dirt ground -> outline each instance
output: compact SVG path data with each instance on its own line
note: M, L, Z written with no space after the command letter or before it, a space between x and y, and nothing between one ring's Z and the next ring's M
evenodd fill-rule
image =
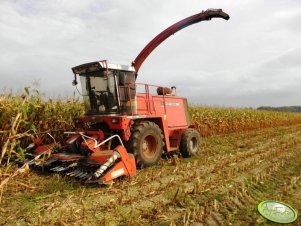
M301 125L294 125L211 137L203 139L200 154L194 158L184 159L174 155L164 159L157 166L139 170L137 176L133 178L123 178L108 186L85 185L58 174L41 173L30 170L25 171L6 184L3 190L0 208L0 225L197 225L278 225L265 219L257 212L257 205L264 200L277 200L289 204L299 212L301 211ZM1 169L1 181L5 179L7 174L4 169ZM301 225L300 215L297 220L293 225Z

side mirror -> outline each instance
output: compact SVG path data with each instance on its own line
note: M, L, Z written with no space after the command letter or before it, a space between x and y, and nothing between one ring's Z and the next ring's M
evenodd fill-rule
M75 80L73 80L72 83L73 86L75 86L79 83Z

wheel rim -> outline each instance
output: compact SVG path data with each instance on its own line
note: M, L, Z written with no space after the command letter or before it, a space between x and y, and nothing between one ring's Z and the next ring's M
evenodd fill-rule
M189 142L189 147L192 153L196 153L197 151L198 145L198 141L196 137L192 137L190 141Z
M143 140L142 145L142 149L143 153L146 157L150 159L156 156L158 144L157 141L154 136L150 135L147 135Z

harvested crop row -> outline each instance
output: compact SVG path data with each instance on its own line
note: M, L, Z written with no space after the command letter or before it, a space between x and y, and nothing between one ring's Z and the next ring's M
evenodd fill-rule
M244 219L236 212L248 209L252 211L247 217L248 222L255 222L259 216L256 211L256 206L262 199L266 199L268 194L273 191L273 187L269 188L269 184L276 180L279 185L286 183L284 191L288 190L290 185L289 181L282 181L282 172L299 158L301 141L300 131L301 125L285 127L280 127L273 129L258 130L244 133L219 136L204 139L205 144L200 155L192 159L184 159L175 157L161 161L160 165L141 170L136 177L118 181L111 187L104 187L74 186L73 190L63 189L59 187L53 188L50 193L44 192L45 184L49 185L51 181L59 180L58 184L73 184L70 180L66 183L60 175L50 176L42 183L40 178L34 182L29 182L21 178L12 183L19 185L26 182L30 186L23 188L32 193L35 209L32 211L23 209L23 215L19 214L14 215L11 221L23 222L24 217L33 224L39 220L30 218L32 212L43 215L42 223L47 224L54 223L58 221L95 224L95 222L118 224L120 222L136 225L165 224L182 225L189 225L195 222L211 225L216 225L226 223L236 223L234 218ZM19 191L19 197L13 189L15 186L11 185L6 192L13 194L5 197L4 202L19 208L18 201L23 194ZM220 143L229 146L231 150L220 150ZM301 171L288 170L296 175ZM5 216L9 215L12 211L7 210ZM35 177L34 173L31 173L31 178ZM279 197L274 194L272 198Z

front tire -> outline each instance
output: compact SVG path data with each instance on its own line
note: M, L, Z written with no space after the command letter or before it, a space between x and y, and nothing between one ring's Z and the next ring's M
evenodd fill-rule
M198 151L200 143L200 136L198 132L194 129L192 128L188 128L184 133L181 139L180 147L180 151L181 155L185 158L188 158L196 155Z
M147 167L157 164L161 157L163 149L163 138L162 131L156 123L149 121L143 121L135 124L133 128L131 136L127 146L129 152L133 153L135 157L137 166L140 168Z

